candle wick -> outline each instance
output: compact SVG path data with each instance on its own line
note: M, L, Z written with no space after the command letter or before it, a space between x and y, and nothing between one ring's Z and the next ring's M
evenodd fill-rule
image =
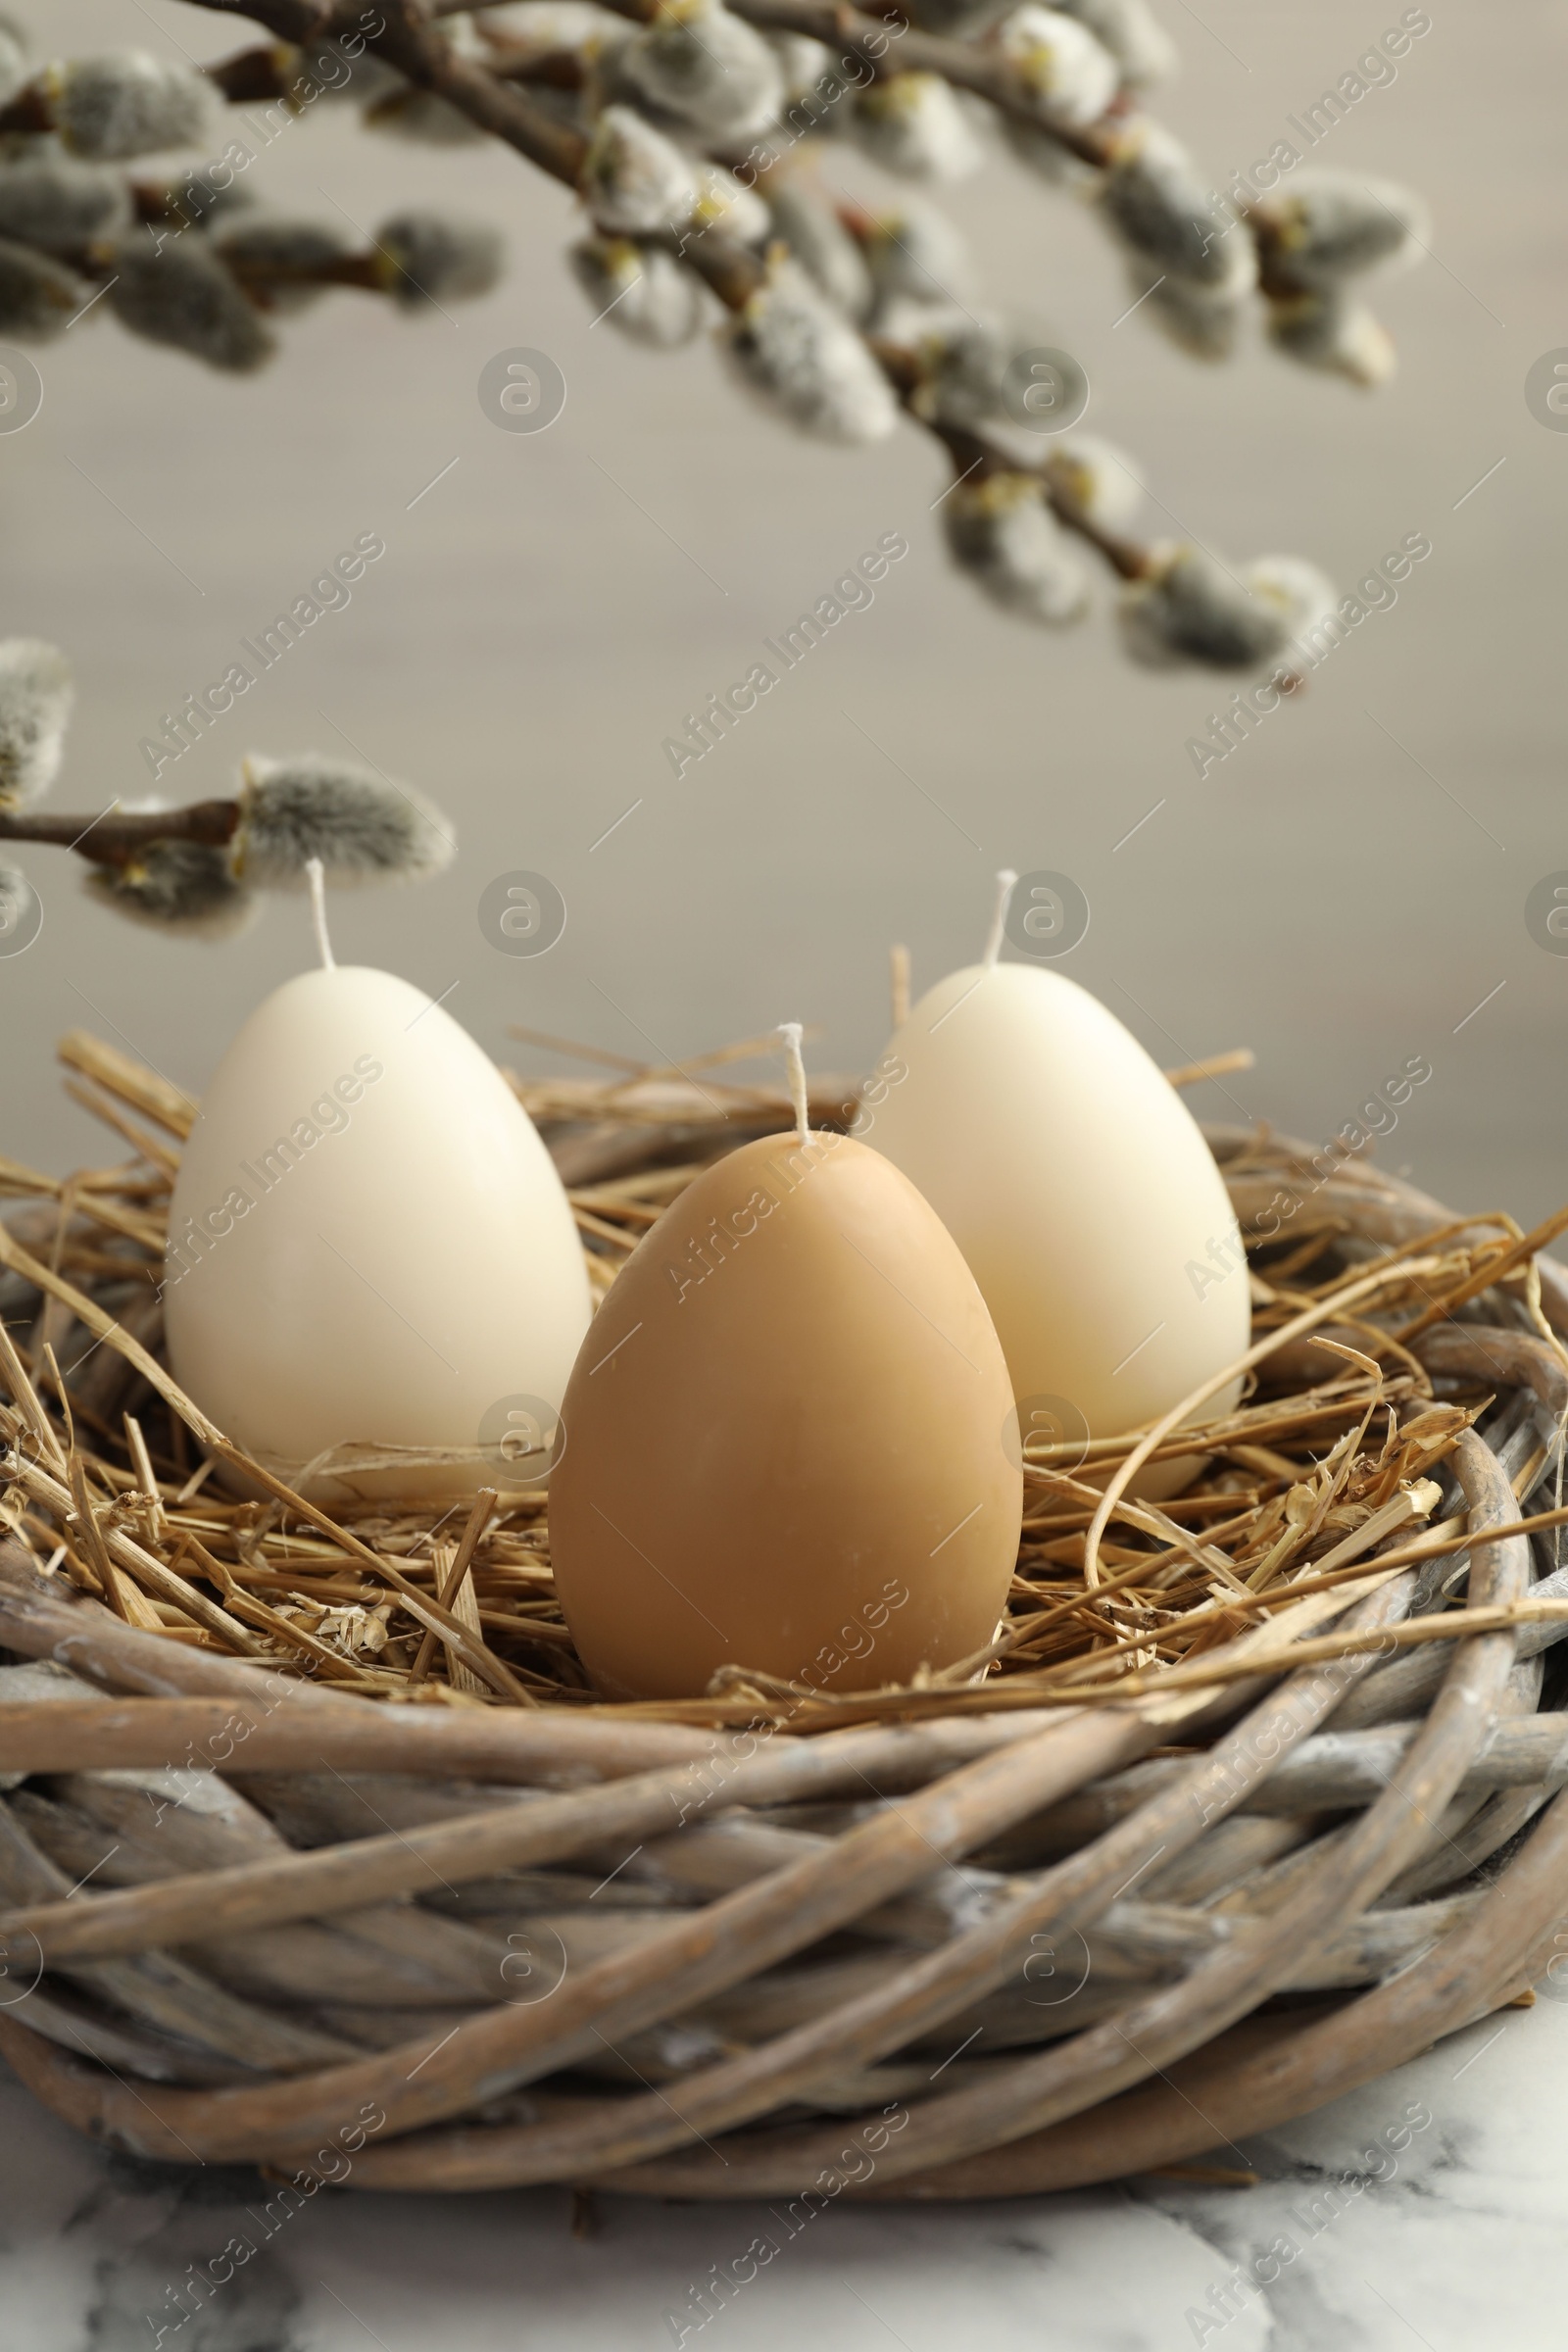
M997 965L1005 934L1005 925L1012 893L1019 877L1013 869L1001 869L996 876L998 891L993 916L982 957L983 968L990 969Z
M890 1004L892 1026L895 1032L904 1026L909 1015L911 975L909 951L905 945L894 945L890 952Z
M337 969L327 927L323 862L318 858L310 858L306 863L314 927L322 968L329 971Z
M803 1147L808 1145L809 1137L807 1085L802 1051L803 1025L798 1022L786 1022L779 1025L779 1032L784 1044L789 1086L799 1140Z

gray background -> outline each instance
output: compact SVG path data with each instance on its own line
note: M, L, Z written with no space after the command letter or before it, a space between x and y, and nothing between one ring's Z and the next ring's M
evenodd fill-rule
M996 865L1067 869L1090 895L1094 923L1069 964L1165 1062L1248 1043L1257 1071L1191 1098L1209 1116L1260 1115L1320 1138L1410 1054L1435 1067L1383 1155L1457 1204L1542 1216L1568 1194L1555 1059L1568 964L1532 944L1522 914L1530 884L1568 861L1553 731L1568 438L1537 425L1522 399L1530 364L1568 337L1559 235L1565 10L1433 0L1434 29L1323 147L1320 160L1408 179L1433 202L1435 259L1376 291L1402 351L1399 376L1376 397L1288 367L1257 346L1222 371L1185 361L1125 308L1120 269L1079 208L1000 161L946 199L975 241L987 291L1040 307L1094 378L1091 423L1140 456L1152 486L1152 531L1185 528L1236 559L1280 549L1311 557L1347 587L1407 531L1425 530L1435 553L1253 742L1200 783L1182 747L1215 706L1217 680L1134 672L1116 653L1104 614L1059 638L1006 621L948 572L931 510L945 480L934 446L910 428L868 453L798 442L741 400L706 349L647 355L596 327L561 261L574 203L507 152L416 149L366 136L348 115L298 122L248 174L259 196L372 222L399 201L440 203L504 224L514 268L494 298L414 322L346 293L292 325L269 374L234 382L129 338L98 312L39 356L47 401L30 428L0 440L5 628L55 638L74 661L81 700L58 806L91 810L148 789L136 743L362 529L381 531L388 555L165 781L186 798L224 790L243 753L347 746L428 790L456 819L464 855L433 888L336 904L339 957L385 962L439 994L490 1051L536 1069L566 1067L505 1041L515 1020L635 1054L685 1054L792 1016L823 1024L817 1065L863 1067L884 1043L888 943L908 941L919 985L976 953ZM155 939L86 906L59 852L30 859L48 913L38 944L0 967L7 1152L57 1169L105 1153L100 1132L59 1094L52 1040L82 1022L197 1089L246 1010L310 955L304 908L275 902L255 933L220 947ZM1156 108L1216 173L1258 155L1399 13L1362 0L1294 7L1168 0L1185 71ZM675 782L660 744L885 530L908 536L911 555L708 760ZM174 44L213 58L246 42L245 24L158 0L20 0L44 48ZM570 906L565 938L541 960L503 958L479 935L474 908L492 876L521 866L552 875ZM479 411L475 379L495 352L524 344L553 354L570 387L564 416L543 435L503 434Z

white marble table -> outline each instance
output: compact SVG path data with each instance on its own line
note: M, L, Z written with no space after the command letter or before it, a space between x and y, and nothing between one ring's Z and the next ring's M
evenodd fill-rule
M827 2210L699 2330L691 2291L768 2225L767 2209L599 2199L593 2236L573 2237L568 2196L551 2189L450 2199L325 2192L284 2222L227 2286L179 2325L178 2282L242 2230L258 2240L269 2189L249 2173L173 2174L105 2157L63 2128L0 2069L0 2344L5 2352L653 2352L683 2342L704 2352L860 2352L974 2345L988 2352L1174 2352L1194 2344L1245 2352L1560 2352L1568 2338L1562 2273L1568 2186L1560 2107L1568 2104L1568 2006L1549 1999L1471 2028L1384 2081L1245 2149L1256 2187L1197 2187L1159 2180L1081 2194L964 2208ZM1366 2151L1409 2131L1408 2145L1369 2168Z

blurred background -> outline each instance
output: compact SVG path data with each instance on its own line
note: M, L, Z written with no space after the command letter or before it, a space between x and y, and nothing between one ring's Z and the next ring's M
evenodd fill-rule
M1434 551L1253 739L1200 781L1184 747L1239 680L1130 668L1109 627L1109 581L1089 623L1058 637L1007 620L949 570L934 507L947 476L934 443L910 428L867 452L796 440L737 394L706 346L649 354L598 327L564 264L575 203L510 152L394 145L323 106L280 136L247 175L259 199L371 222L395 204L423 202L502 225L513 262L494 297L414 321L346 291L292 323L267 375L227 380L92 317L37 355L46 398L32 425L0 438L1 630L56 640L75 664L79 704L55 807L93 811L151 787L137 745L363 531L386 540L346 609L326 614L162 781L182 800L225 792L247 751L354 753L427 791L454 818L463 855L434 886L333 902L338 958L387 964L432 992L498 1057L534 1072L576 1066L507 1039L515 1022L650 1059L695 1054L790 1017L820 1025L815 1067L863 1069L886 1041L889 943L908 943L917 990L980 950L998 865L1066 870L1090 898L1091 929L1062 968L1102 997L1165 1065L1245 1044L1257 1068L1189 1096L1199 1113L1325 1138L1412 1054L1433 1066L1379 1156L1454 1205L1540 1218L1568 1197L1559 1054L1568 961L1537 947L1524 923L1531 885L1568 863L1559 738L1568 435L1544 429L1524 402L1531 365L1568 338L1559 223L1568 10L1434 0L1432 29L1336 129L1320 160L1407 181L1433 206L1433 258L1371 291L1401 351L1396 379L1376 395L1288 366L1256 341L1222 369L1186 360L1127 306L1120 267L1079 206L1000 159L941 199L973 242L985 293L1037 307L1091 374L1090 428L1131 449L1152 485L1146 535L1192 535L1234 559L1299 553L1348 588L1411 532ZM103 1133L60 1094L53 1040L85 1025L197 1092L246 1012L312 956L305 906L272 901L254 932L222 945L168 942L92 907L62 852L28 858L46 919L33 947L0 963L6 1153L57 1171L104 1157ZM1267 149L1400 13L1394 5L1166 0L1185 65L1154 110L1221 179ZM887 532L910 554L712 754L676 780L662 744ZM215 59L255 37L246 21L156 0L14 0L41 55L138 45ZM518 867L546 873L567 902L565 935L538 959L498 955L476 919L486 884ZM548 432L498 431L476 396L485 363L516 345L547 352L566 378L566 408ZM889 185L840 149L845 187Z

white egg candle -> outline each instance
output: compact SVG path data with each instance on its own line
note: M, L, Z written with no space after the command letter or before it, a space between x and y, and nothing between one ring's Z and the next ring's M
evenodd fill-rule
M1222 1178L1199 1127L1158 1066L1103 1004L1060 972L1037 964L997 962L992 958L950 975L922 997L897 1031L853 1130L904 1170L954 1235L987 1302L1006 1358L1025 1437L1069 1443L1117 1436L1158 1418L1248 1348L1250 1328L1250 1289L1241 1238ZM1153 1464L1136 1484L1144 1494L1174 1492L1192 1476L1192 1460ZM1240 1385L1203 1404L1203 1418L1227 1410Z
M498 1482L512 1451L474 1452L496 1433L556 1412L591 1314L587 1278L568 1200L538 1133L493 1063L444 1008L407 981L377 969L328 966L287 981L251 1015L219 1064L183 1154L173 1195L165 1298L171 1365L180 1385L229 1438L285 1478L340 1446L470 1450L469 1462L351 1472L352 1492L464 1493ZM315 1480L313 1494L344 1494L343 1484Z

